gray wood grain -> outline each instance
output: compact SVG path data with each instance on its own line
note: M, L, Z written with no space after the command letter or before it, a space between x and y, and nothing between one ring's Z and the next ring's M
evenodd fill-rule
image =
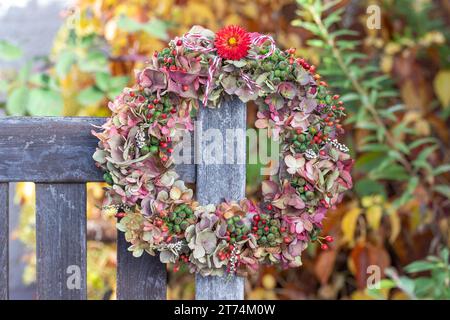
M61 299L66 300L87 299L86 284L86 184L36 184L36 215L37 255L37 273L38 299L45 300ZM73 276L75 274L80 277L79 286Z
M167 278L166 265L161 263L158 256L151 256L145 252L140 258L135 258L127 249L131 244L125 241L124 233L119 231L117 242L117 299L122 300L165 300L167 295Z
M9 275L9 263L9 232L8 228L9 214L9 190L8 183L0 183L0 300L8 300L9 283L8 279Z
M239 200L245 197L245 179L246 175L245 158L245 148L246 138L245 134L246 122L246 106L237 97L226 102L218 109L201 108L199 115L199 122L202 128L196 128L197 132L205 132L209 129L219 129L223 139L223 159L218 159L217 154L204 154L209 141L196 139L196 148L197 156L202 153L202 162L197 164L197 175L196 188L197 200L202 204L212 203L217 204L225 199L228 200ZM207 300L231 299L242 300L244 297L244 279L241 277L233 277L230 279L223 277L205 277L198 275L196 277L196 299ZM233 151L226 147L226 129L241 129L244 133L240 138L239 144L236 140L234 151L234 164L225 164L225 153L229 154ZM218 160L221 164L211 164L213 160ZM240 156L242 161L238 161Z
M103 181L103 173L95 165L92 157L99 140L91 134L94 125L99 126L105 122L105 118L79 117L6 117L0 119L0 172L0 182L30 181L35 182L88 182ZM195 165L183 164L176 166L176 170L186 182L195 182Z

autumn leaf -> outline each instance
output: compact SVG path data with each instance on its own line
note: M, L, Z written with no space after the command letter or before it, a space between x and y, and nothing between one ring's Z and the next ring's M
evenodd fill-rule
M316 277L317 277L322 285L324 285L328 282L329 278L332 273L334 269L335 259L336 261L337 251L335 250L332 250L328 251L323 251L319 256L315 264L315 268L314 269Z
M434 90L440 102L444 108L447 108L450 104L450 91L448 87L448 85L450 82L450 70L440 70L434 79L433 84Z
M348 243L352 247L354 243L354 236L356 228L357 220L359 216L361 213L361 209L357 207L356 207L347 212L343 218L341 224L341 229L343 233L343 235L342 239L344 243Z
M390 223L391 227L391 230L389 240L390 243L394 243L400 232L401 228L401 222L399 217L397 213L396 212L392 212L389 216Z
M368 208L365 213L367 221L369 225L373 230L377 231L379 228L381 220L382 214L382 210L381 206L377 205Z

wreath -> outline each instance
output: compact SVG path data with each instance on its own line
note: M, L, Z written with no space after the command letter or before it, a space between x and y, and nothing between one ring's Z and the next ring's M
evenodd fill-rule
M100 140L93 158L104 171L104 180L109 184L102 209L107 214L118 218L117 227L131 244L128 250L138 257L145 252L154 255L158 253L162 263L174 263L176 269L183 265L203 275L221 275L257 269L260 264L278 264L284 267L297 267L302 264L301 255L310 242L318 241L325 250L333 240L332 236L321 237L322 222L328 209L333 208L343 198L343 192L352 187L351 169L353 162L348 153L348 148L336 140L336 136L344 132L340 120L345 114L345 109L338 95L330 95L324 82L313 66L303 59L295 57L295 49L280 50L270 36L247 32L239 26L228 26L216 33L195 25L188 33L170 41L168 47L154 54L144 69L136 73L137 83L131 88L127 88L109 105L112 115L95 135ZM256 128L267 128L270 138L280 142L283 166L279 173L262 182L262 199L257 203L249 199L238 201L225 201L219 204L200 205L193 198L194 193L174 170L173 152L184 131L193 131L193 121L199 108L218 108L226 96L236 96L244 102L253 101L258 105Z

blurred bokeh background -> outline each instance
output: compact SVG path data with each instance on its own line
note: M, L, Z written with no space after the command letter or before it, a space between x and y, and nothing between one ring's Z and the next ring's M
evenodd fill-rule
M266 267L246 279L246 299L450 299L450 273L448 248L450 243L450 151L449 147L450 85L450 2L446 0L251 0L164 0L2 0L0 4L0 116L19 115L108 116L107 102L134 80L134 70L142 67L153 51L161 49L170 38L188 31L192 25L199 24L214 30L229 24L240 24L248 30L271 34L282 48L297 48L297 54L313 64L332 90L340 95L348 110L343 140L350 148L356 162L353 172L355 186L337 209L329 213L324 232L337 239L326 252L312 244L304 255L302 268L288 270ZM102 217L98 208L103 196L102 184L88 184L88 295L90 299L115 299L115 230L113 221ZM34 184L24 182L13 186L15 192L11 227L14 241L11 251L12 298L33 298L35 275ZM192 299L194 295L194 275L170 271L168 299ZM259 165L250 165L247 171L247 195L257 197L260 180ZM382 280L376 288L366 286L374 273L371 266L378 268ZM253 126L256 114L254 106L249 105L248 126Z

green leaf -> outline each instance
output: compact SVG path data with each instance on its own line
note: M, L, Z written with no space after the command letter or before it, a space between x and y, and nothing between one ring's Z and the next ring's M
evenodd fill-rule
M75 63L76 59L75 53L70 51L65 51L59 55L58 59L55 66L56 71L57 75L61 78L64 78L70 70L73 64Z
M426 261L416 261L408 265L404 268L405 271L409 273L413 273L431 270L437 267L436 266L436 265L437 264Z
M168 24L164 21L154 18L149 21L145 23L141 23L137 21L126 16L121 16L118 21L118 28L128 32L134 32L143 31L159 39L164 40L168 40L168 34L167 32L168 28Z
M375 169L380 166L380 165L385 158L386 154L382 152L369 152L363 154L359 157L356 159L355 166L355 170L365 172L369 172Z
M434 169L432 173L433 173L433 176L436 176L446 172L449 172L450 170L450 164L443 164L445 165L441 165Z
M31 68L32 66L31 61L27 61L20 69L18 75L18 80L21 85L26 85L26 84L29 79L31 72Z
M378 180L382 179L387 180L403 181L407 180L411 177L410 176L403 167L397 164L391 164L373 173L373 177Z
M368 179L364 179L358 180L355 184L355 190L359 197L362 197L371 195L375 195L379 194L384 195L386 194L384 186L380 183L374 180L367 178Z
M82 58L79 64L80 70L84 72L95 72L104 71L104 72L108 71L108 60L106 54L100 51L92 51L88 53L86 57Z
M416 161L420 162L422 161L426 161L426 159L439 147L435 145L432 145L422 150L416 158L415 162Z
M437 141L437 139L432 137L428 137L424 138L418 139L414 141L409 145L409 149L412 150L423 144L428 143L436 143Z
M18 59L22 57L23 53L23 51L18 47L5 40L0 40L0 59L9 61Z
M105 72L97 72L95 75L95 79L97 87L102 91L107 92L111 85L110 78L111 80L111 76L109 73Z
M9 96L8 96L6 104L6 110L9 115L17 116L24 115L26 112L27 106L29 99L29 89L26 87L22 86L13 90Z
M131 79L127 76L117 76L110 79L111 88L115 88L115 89L119 88L121 90L127 85L130 80Z
M307 41L307 45L312 47L316 47L320 48L324 47L324 43L325 44L322 40L318 39L311 39Z
M447 185L437 185L433 187L434 191L435 191L443 195L449 199L450 199L450 187Z
M356 101L359 100L359 95L355 93L349 93L347 94L346 94L342 96L341 96L340 100L342 100L344 102Z
M104 97L104 93L100 91L100 90L93 86L92 86L85 89L80 92L77 98L78 102L85 106L94 105L100 102Z
M63 106L63 102L61 94L58 92L53 91L44 89L34 89L30 91L29 102L27 108L28 113L33 116L58 116L62 114Z

